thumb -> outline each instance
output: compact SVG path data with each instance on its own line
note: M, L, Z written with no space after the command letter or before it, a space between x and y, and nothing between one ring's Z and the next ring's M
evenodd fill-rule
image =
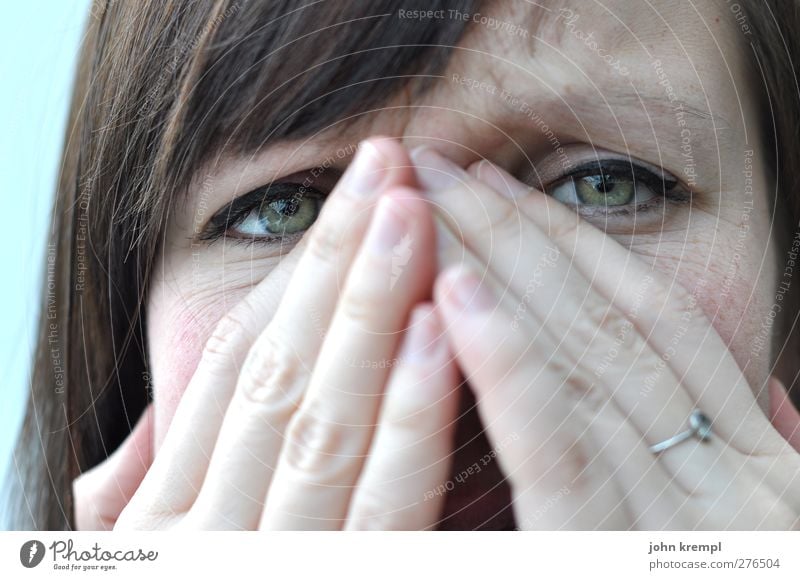
M800 414L788 396L787 392L781 381L773 375L769 378L769 397L770 419L773 426L784 439L796 450L800 453Z
M83 473L73 481L73 492L75 511L75 522L77 530L112 530L119 515L135 492L152 463L152 447L153 403L147 407L129 435L115 451L104 461Z

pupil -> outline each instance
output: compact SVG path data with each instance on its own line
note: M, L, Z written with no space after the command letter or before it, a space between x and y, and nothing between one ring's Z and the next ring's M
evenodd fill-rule
M606 194L610 192L614 189L615 185L613 176L607 175L601 175L596 187L599 191Z
M293 216L297 212L299 203L297 199L285 199L272 201L269 206L280 215L288 217Z
M614 190L617 184L614 176L610 175L598 174L600 175L589 176L583 179L592 187L597 191L604 194L608 194Z

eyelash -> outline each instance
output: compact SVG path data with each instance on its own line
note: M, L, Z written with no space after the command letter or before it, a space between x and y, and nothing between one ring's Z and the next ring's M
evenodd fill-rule
M669 179L633 162L619 159L609 159L590 162L577 167L569 173L560 177L544 188L545 194L561 184L587 177L600 175L632 180L635 188L640 183L646 186L656 195L649 201L616 206L563 203L573 208L585 217L618 217L644 213L667 202L681 204L691 201L691 192L681 187L677 179ZM219 211L211 218L197 239L210 243L220 239L246 245L255 244L263 245L288 244L302 237L305 232L268 236L234 236L230 231L259 209L265 203L294 198L301 191L316 198L321 207L328 194L300 183L276 182L252 191L237 198Z
M571 207L586 217L610 217L625 216L644 213L664 204L665 202L679 204L690 202L692 197L691 191L683 187L677 179L670 179L665 175L659 175L632 160L611 159L590 162L577 167L569 173L562 176L552 182L544 188L544 192L549 194L554 188L571 180L575 181L585 177L600 175L631 180L636 188L640 183L647 187L655 194L653 199L642 202L616 206L583 205L561 202Z
M231 235L231 230L242 223L265 204L276 201L293 199L300 194L304 196L315 198L321 207L328 194L300 183L286 182L275 182L269 185L258 188L235 199L216 213L209 221L198 237L200 241L211 243L220 239L238 244L248 245L252 244L267 245L290 243L301 237L304 232L289 234L266 236L243 236Z

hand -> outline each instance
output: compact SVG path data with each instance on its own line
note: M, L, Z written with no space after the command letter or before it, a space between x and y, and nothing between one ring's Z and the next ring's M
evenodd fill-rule
M733 356L700 309L694 294L673 283L564 205L514 179L510 174L484 161L466 171L427 147L411 152L421 181L445 222L483 268L450 267L436 280L435 297L454 351L476 397L479 412L511 488L518 526L528 529L699 529L790 529L800 526L800 456L770 423L758 406ZM713 435L708 443L690 439L655 456L648 447L683 431L694 408L713 419ZM797 428L796 413L772 413Z
M285 261L296 265L278 308L272 313L263 299L277 278L271 273L220 321L181 400L161 448L152 458L148 441L152 414L148 412L120 449L105 462L75 480L76 514L79 529L252 529L429 528L439 520L441 501L420 501L426 490L435 488L447 478L457 398L457 371L438 319L428 302L435 271L433 222L427 203L420 197L407 154L397 141L373 138L364 144L326 203L316 223ZM397 247L409 258L404 267L393 260Z

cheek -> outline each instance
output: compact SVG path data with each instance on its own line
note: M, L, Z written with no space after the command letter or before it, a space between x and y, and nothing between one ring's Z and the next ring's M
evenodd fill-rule
M155 402L154 451L159 449L182 397L199 364L204 347L220 319L256 287L260 287L258 301L270 314L275 311L298 259L302 243L280 261L266 257L237 260L230 257L227 263L215 256L207 257L207 265L199 275L193 270L191 256L174 256L163 270L172 273L168 280L153 280L147 310L147 328L148 350Z
M734 226L717 222L717 227L706 231L714 232L714 239L699 235L690 242L675 243L673 252L669 243L636 243L630 249L669 278L693 293L699 306L730 351L748 381L762 408L766 408L766 402L760 394L762 385L770 371L769 335L765 337L767 345L756 353L754 345L763 331L763 324L769 315L775 290L776 271L773 245L758 240L769 240L768 230L762 236L751 230L747 238L740 243L739 232Z
M205 344L224 313L246 295L246 290L225 293L224 297L212 296L188 302L186 296L175 294L171 289L158 289L148 306L148 342L154 389L155 415L155 451L160 447L183 394L196 370Z

